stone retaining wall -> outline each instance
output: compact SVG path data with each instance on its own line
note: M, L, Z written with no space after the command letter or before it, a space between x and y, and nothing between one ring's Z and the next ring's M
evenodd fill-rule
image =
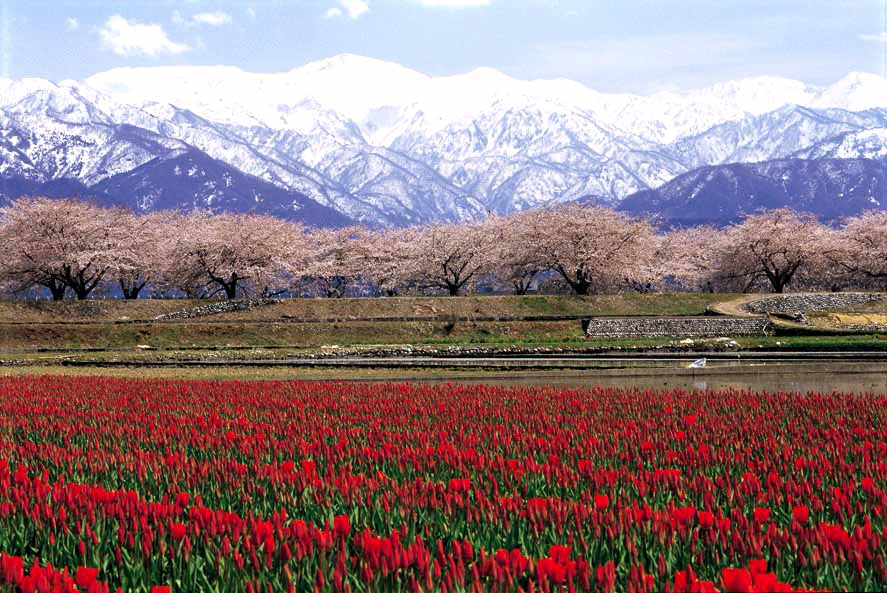
M702 317L670 318L638 317L636 318L594 318L583 321L587 337L648 337L661 338L692 337L707 338L752 335L766 335L773 325L765 318Z
M241 300L218 301L198 307L157 316L153 319L160 321L164 320L189 319L231 312L248 310L257 307L271 305L280 302L275 299L243 299Z
M887 295L876 293L831 293L829 294L803 294L775 296L749 302L743 306L749 312L759 314L769 313L774 314L793 315L806 313L819 312L843 308L875 301L887 300Z

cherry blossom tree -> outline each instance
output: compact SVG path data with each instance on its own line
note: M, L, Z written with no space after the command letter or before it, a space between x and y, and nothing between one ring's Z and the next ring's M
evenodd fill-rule
M415 286L425 289L438 289L446 291L450 296L457 296L482 277L492 271L492 255L495 241L483 224L436 224L416 229L411 239L412 243L404 257L405 275Z
M5 292L18 293L35 288L41 288L47 290L54 301L62 301L68 289L61 277L61 271L50 258L46 247L34 233L37 226L30 221L26 222L20 212L16 212L11 206L0 211L0 245L4 251L0 260L0 284Z
M526 295L538 277L547 268L547 263L536 249L528 248L527 237L539 235L539 231L533 227L541 221L539 216L519 213L508 217L492 217L483 225L494 239L493 248L491 253L493 274L498 284L518 295Z
M327 297L343 297L349 284L359 279L364 272L360 246L366 243L368 232L363 227L353 226L333 229L324 228L314 229L307 234L309 255L304 274L307 280L318 285Z
M672 282L678 287L683 289L714 291L718 282L715 276L716 265L724 235L723 230L708 226L700 226L683 229L674 229L664 234L661 238L656 261L658 268L655 274L662 282Z
M530 253L529 260L554 271L579 295L585 295L614 286L637 283L647 284L655 272L655 256L659 244L653 226L647 222L631 218L608 208L569 206L562 208L528 213L523 215L527 230L525 244Z
M836 238L835 249L831 250L831 259L840 267L852 275L864 278L878 280L887 279L887 211L870 211L859 216L848 219Z
M164 213L141 215L74 200L20 199L0 210L0 240L5 250L0 262L0 283L14 292L40 287L60 301L68 290L79 299L87 298L101 285L117 284L125 299L136 299L147 285L163 291L171 287L193 297L281 294L296 284L319 286L327 296L342 296L349 284L374 283L383 294L396 294L403 289L440 290L452 295L462 294L484 280L524 295L541 277L557 275L579 296L624 286L642 291L658 286L710 290L722 286L748 290L765 284L778 293L790 285L817 287L846 281L846 277L887 279L887 214L875 211L849 220L840 232L823 226L810 215L780 209L752 216L726 230L699 227L658 234L650 223L601 207L574 206L489 218L485 222L376 230L360 227L306 230L303 226L268 216L242 214Z
M2 210L5 259L4 272L6 278L22 288L38 284L48 289L54 300L62 300L67 289L71 290L78 300L86 299L105 279L119 257L121 248L126 239L125 212L119 209L105 209L92 204L76 200L58 200L39 197L17 200Z
M774 293L782 293L797 276L803 273L813 273L826 266L826 255L831 249L829 232L812 215L785 209L777 209L746 217L743 221L727 229L717 248L714 262L715 276L721 280L734 283L744 291L750 290L758 281L766 281Z
M175 226L176 214L169 212L161 212L139 215L127 211L120 218L126 238L122 241L112 267L119 288L125 300L137 299L149 283L161 284L163 272L166 268L165 249L169 241L181 227Z
M352 262L360 271L360 277L374 284L381 293L392 297L410 285L412 254L421 233L417 228L396 228L372 231L366 229L362 234L362 240L352 244Z
M301 273L305 266L307 241L303 227L274 217L249 214L224 214L212 215L202 211L175 219L176 235L169 238L171 243L166 253L168 264L167 276L177 285L188 291L193 291L195 287L203 287L202 296L210 297L221 292L227 299L235 299L239 293L273 294L285 290L293 276Z

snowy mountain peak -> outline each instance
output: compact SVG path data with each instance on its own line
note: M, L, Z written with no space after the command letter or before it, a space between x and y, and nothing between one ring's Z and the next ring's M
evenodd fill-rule
M841 88L849 88L856 89L866 85L879 85L884 83L885 79L874 73L854 71L849 73L838 81L833 84L832 87Z
M26 78L17 80L9 79L0 79L0 107L11 105L20 101L31 94L42 91L51 91L57 88L55 84L47 80L38 78Z
M289 73L299 75L315 75L323 73L344 77L362 75L368 72L372 74L389 73L406 77L421 78L429 78L426 75L396 63L365 56L347 53L343 53L335 56L315 61L292 69Z
M516 80L495 68L487 67L478 67L463 75L456 75L456 77L461 77L465 80L481 82L488 84L513 84Z
M501 106L553 105L593 114L603 124L636 135L670 143L727 121L736 121L748 115L760 115L792 104L821 108L857 110L887 106L887 81L873 74L854 73L826 88L817 88L796 80L771 76L760 76L725 82L694 90L659 92L649 96L599 92L577 82L561 79L528 81L516 79L494 68L481 67L464 74L432 77L398 64L353 54L341 54L280 73L260 74L225 66L183 66L139 68L119 68L90 77L85 84L140 108L151 103L168 103L223 123L302 129L306 126L279 115L312 104L353 122L375 138L392 140L391 126L380 134L378 113L399 114L400 120L414 118L416 114L435 129L478 116L497 103Z
M852 111L859 111L887 106L887 80L877 75L869 73L852 72L820 92L816 99L812 102L812 106L844 109Z
M780 77L768 76L760 76L719 83L708 88L697 91L688 91L692 94L708 95L721 100L732 102L745 111L757 115L771 111L786 104L805 104L817 90L800 81Z

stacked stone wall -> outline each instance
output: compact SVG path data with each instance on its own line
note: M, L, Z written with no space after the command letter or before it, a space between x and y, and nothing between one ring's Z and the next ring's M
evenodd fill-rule
M583 322L588 337L638 337L671 338L679 337L706 338L757 335L766 335L771 329L772 325L767 318L713 317L657 318L652 317L618 318L593 318Z

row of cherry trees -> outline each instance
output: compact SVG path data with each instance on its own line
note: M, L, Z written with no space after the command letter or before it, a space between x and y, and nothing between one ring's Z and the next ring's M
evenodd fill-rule
M420 291L460 295L482 286L522 294L554 281L580 295L623 289L760 290L784 291L788 287L875 286L887 280L887 212L871 212L845 222L841 227L826 227L811 216L780 209L754 215L727 229L703 227L661 232L650 223L601 207L567 207L491 218L485 222L377 230L361 227L313 229L264 215L161 212L144 216L74 200L26 198L0 210L0 283L8 294L46 294L59 301L69 294L81 300L102 291L133 299L149 291L153 296L226 297L253 295L306 294L340 295L358 290L389 295Z

